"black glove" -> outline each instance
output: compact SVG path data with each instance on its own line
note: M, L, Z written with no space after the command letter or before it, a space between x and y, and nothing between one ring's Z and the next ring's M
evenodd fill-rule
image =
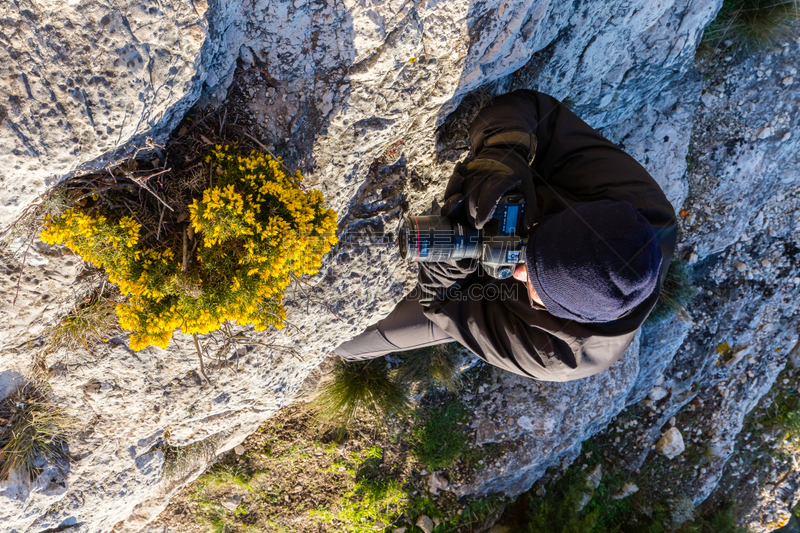
M504 158L502 154L497 154L503 161L492 158L478 158L467 164L457 164L447 186L445 193L445 201L441 209L441 214L450 217L466 216L472 226L480 230L492 217L499 201L506 193L517 191L524 195L525 203L522 226L526 231L534 225L536 210L536 197L532 174L524 159L514 152L508 152Z

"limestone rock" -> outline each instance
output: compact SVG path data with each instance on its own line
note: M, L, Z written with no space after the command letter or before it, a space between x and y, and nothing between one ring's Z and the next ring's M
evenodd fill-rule
M161 138L180 120L192 101L198 97L205 71L214 64L197 65L209 31L203 3L181 0L106 3L95 0L64 1L56 0L4 2L3 24L7 45L0 48L0 153L4 163L0 175L0 226L7 223L49 185L85 163L97 168L110 159L112 153L134 139L141 143L145 134Z
M670 459L672 459L684 451L685 447L682 435L676 427L671 427L665 432L656 444L656 450Z

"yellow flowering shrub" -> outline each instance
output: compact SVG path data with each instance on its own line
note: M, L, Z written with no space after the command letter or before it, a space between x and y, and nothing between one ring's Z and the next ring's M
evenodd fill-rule
M182 269L182 242L152 247L140 245L141 224L129 216L114 219L113 215L70 209L57 218L48 221L41 235L42 240L51 244L63 244L86 260L105 270L110 278L129 299L115 308L122 328L132 331L131 349L139 350L151 344L165 349L176 328L187 334L206 333L219 329L225 320L254 325L259 332L270 326L283 327L285 316L282 300L293 275L314 274L319 270L322 258L336 242L336 212L325 207L323 195L317 190L305 192L298 187L302 177L299 171L294 175L286 174L281 163L270 156L254 152L242 158L229 146L217 146L205 162L212 167L217 182L189 205L191 227L200 242L196 256L187 269Z

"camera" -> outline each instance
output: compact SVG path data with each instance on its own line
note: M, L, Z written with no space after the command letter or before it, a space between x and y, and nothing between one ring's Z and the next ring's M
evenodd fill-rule
M443 216L411 216L402 218L398 231L398 243L401 255L407 260L413 262L441 262L451 260L478 259L488 275L498 279L505 279L511 277L518 263L525 263L525 248L527 239L519 234L524 206L524 198L522 194L512 193L502 197L495 210L492 219L480 230L459 221Z

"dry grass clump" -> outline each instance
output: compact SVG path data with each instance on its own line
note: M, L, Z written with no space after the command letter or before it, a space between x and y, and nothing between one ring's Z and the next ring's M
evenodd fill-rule
M102 294L98 293L87 297L86 301L74 309L53 326L47 329L45 333L46 342L45 347L45 352L51 352L63 347L73 352L81 348L92 351L95 347L120 331L117 316L115 310L115 298L113 294L107 292Z
M340 362L334 367L332 379L322 386L321 392L314 402L313 407L322 421L332 426L341 437L358 417L365 416L380 418L388 417L405 409L409 405L405 390L399 381L391 375L385 359L379 358L374 360L344 363Z
M434 383L439 384L452 391L456 390L460 382L460 377L458 371L458 365L461 349L459 343L448 343L405 352L398 354L404 361L398 369L398 379L403 382L429 384Z
M684 310L698 293L698 289L693 286L687 269L687 262L681 259L673 258L661 289L659 300L647 319L646 324L651 326Z
M0 460L0 482L6 480L14 470L32 481L40 474L40 469L37 465L39 458L51 463L67 462L69 458L65 449L65 444L71 431L72 420L66 415L49 399L46 384L38 382L28 382L20 387L0 402Z
M800 3L796 0L725 0L717 16L706 29L703 40L706 45L713 47L730 46L740 53L745 53L767 48L793 35L794 31L793 24L800 16Z

